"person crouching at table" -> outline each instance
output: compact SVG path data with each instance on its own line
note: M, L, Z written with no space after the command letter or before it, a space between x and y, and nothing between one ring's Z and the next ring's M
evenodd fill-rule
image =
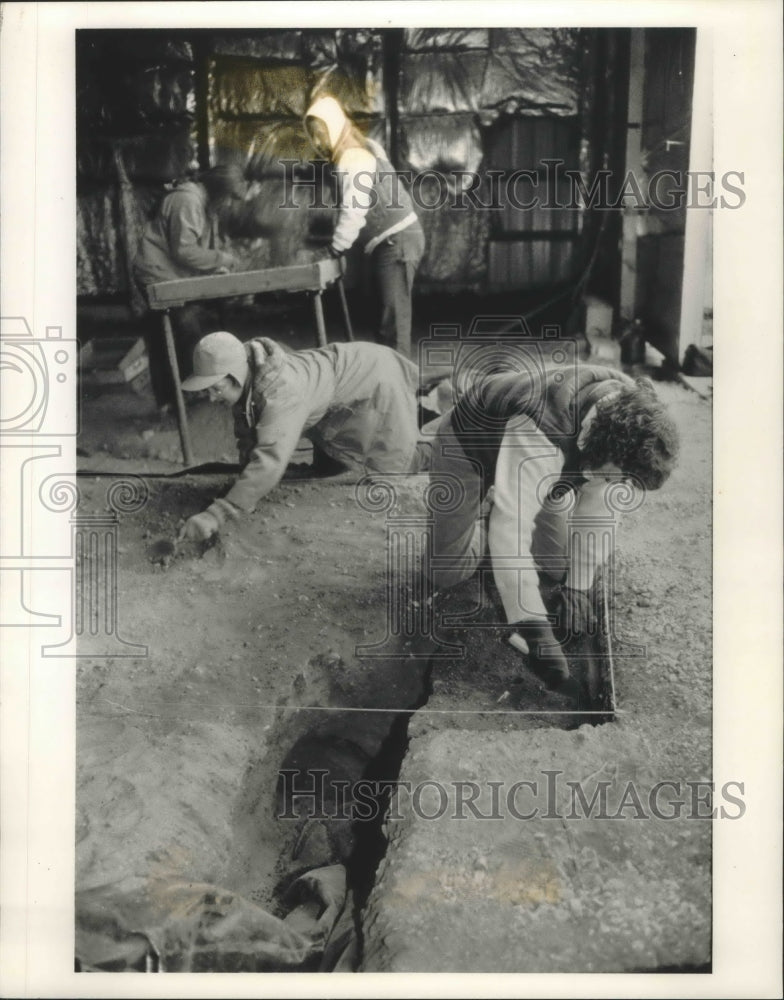
M219 215L235 202L244 200L247 189L242 170L235 164L216 166L197 175L196 179L179 182L164 198L155 216L145 227L133 265L135 280L146 290L148 285L169 280L227 273L236 268L238 261L227 248L227 243L220 230ZM199 303L189 303L170 312L179 364L184 371L189 371L192 353L196 344L214 323L206 307ZM153 317L146 337L153 389L158 406L173 402L174 388L167 360L161 325L157 317Z

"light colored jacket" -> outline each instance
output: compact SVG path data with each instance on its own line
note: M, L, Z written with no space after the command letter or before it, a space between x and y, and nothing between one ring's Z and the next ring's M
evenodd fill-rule
M320 119L326 126L331 148L331 155L340 181L341 193L339 211L331 246L338 253L346 252L356 241L368 255L387 238L410 227L421 228L410 196L390 162L382 146L368 137L360 136L338 102L329 95L315 99L305 116Z
M209 212L207 191L201 183L188 181L180 185L165 197L154 219L146 224L134 263L134 272L142 285L179 278L215 273L222 266L232 266L233 257L222 250L216 217Z
M390 348L365 342L331 344L323 348L288 353L271 339L259 338L246 343L250 374L250 389L234 408L235 430L243 471L225 499L242 510L252 511L259 500L279 482L301 437L307 437L333 458L368 471L408 473L415 467L418 434L416 393L419 376L415 365Z

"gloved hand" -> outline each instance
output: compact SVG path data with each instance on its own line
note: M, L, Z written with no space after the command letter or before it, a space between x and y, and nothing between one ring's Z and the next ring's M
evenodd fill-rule
M343 259L343 254L335 249L331 243L319 250L315 256L315 260L332 259Z
M595 633L597 626L597 617L592 592L563 586L558 595L558 609L560 629L565 637L582 635L588 633Z
M206 509L201 513L194 515L187 519L180 532L177 540L206 541L219 529L219 523L216 517Z
M525 639L529 649L528 665L544 682L546 686L552 690L562 689L570 679L569 667L566 658L554 636L553 631L549 623L541 621L526 621L516 624L513 629Z
M221 265L215 270L215 274L225 275L238 268L239 262L237 258L232 254L226 251L221 251Z

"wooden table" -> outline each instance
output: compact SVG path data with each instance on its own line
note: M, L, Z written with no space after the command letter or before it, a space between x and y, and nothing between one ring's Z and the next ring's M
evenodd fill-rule
M178 424L184 464L191 465L194 461L169 310L194 301L243 296L266 292L309 293L313 300L318 346L325 346L327 341L322 298L323 291L334 284L338 288L348 340L354 340L343 280L343 264L341 259L327 258L308 264L285 266L252 271L184 278L155 283L146 287L150 309L161 312L168 359L175 388Z

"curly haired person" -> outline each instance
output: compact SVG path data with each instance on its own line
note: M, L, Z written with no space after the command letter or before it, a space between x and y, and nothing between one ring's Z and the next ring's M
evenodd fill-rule
M529 653L528 665L553 689L565 688L570 679L568 663L554 632L554 624L567 633L586 631L592 612L588 596L597 569L607 554L596 550L597 527L616 515L607 492L626 482L624 489L655 490L664 484L676 463L679 447L677 430L647 378L633 380L617 370L587 365L570 373L552 372L540 378L517 372L492 373L477 381L436 425L430 464L431 482L459 480L462 500L453 511L434 513L433 543L425 570L436 590L451 587L472 576L488 548L494 578L508 624L525 640ZM545 604L555 594L560 600L559 622L548 615ZM486 532L479 518L482 505L490 506Z

